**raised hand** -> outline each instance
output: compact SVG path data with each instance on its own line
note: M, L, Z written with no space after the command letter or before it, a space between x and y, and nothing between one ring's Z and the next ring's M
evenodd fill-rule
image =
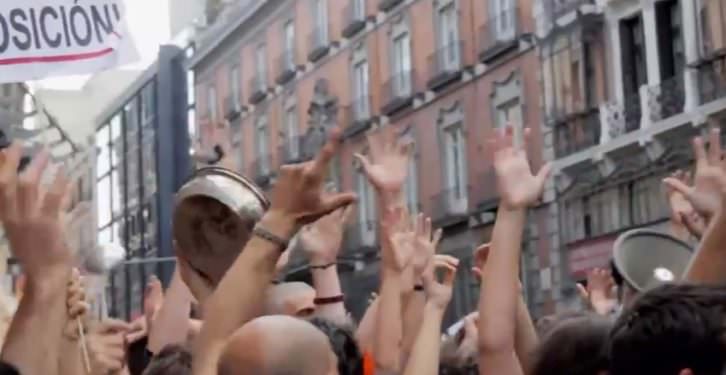
M63 236L63 225L62 221L63 201L68 188L68 181L62 170L57 171L51 185L46 188L41 188L41 177L49 162L49 154L44 150L34 158L22 174L17 172L21 156L21 147L19 143L14 143L0 154L0 218L6 233L13 255L18 259L29 279L35 280L50 275L61 275L56 271L61 271L64 282L72 260L72 254L65 244Z
M581 284L577 284L578 290L582 299L599 315L607 316L616 308L618 303L614 288L615 284L611 274L610 270L596 268L589 271L587 277L587 288Z
M425 291L427 299L427 303L431 303L441 310L445 310L452 297L452 291L457 269L459 262L457 258L446 255L435 255L431 260L422 276ZM437 270L443 270L444 273L442 281L437 280L436 273Z
M381 226L382 238L386 243L382 248L382 262L385 267L400 272L410 265L414 255L416 235L413 224L405 208L401 207L386 210L383 215L383 221Z
M525 148L531 132L527 128L524 132L524 145L520 148L515 147L513 142L512 127L507 127L505 132L498 132L489 142L490 147L494 150L494 167L497 177L497 183L502 205L508 209L522 209L534 205L540 198L543 193L545 183L551 168L549 163L542 167L538 173L532 174Z
M375 133L371 133L367 136L368 140L370 158L359 154L355 154L355 158L360 162L369 180L379 193L387 195L395 195L399 194L406 180L411 147L410 144L403 143L397 137L392 126L387 126Z
M272 191L270 213L275 213L292 222L292 227L286 235L291 236L304 225L309 224L334 211L351 204L357 199L354 193L344 193L332 194L324 192L325 180L330 162L340 148L341 136L340 130L336 128L330 131L330 138L314 160L305 163L281 166L278 179Z
M299 239L300 239L303 249L312 265L326 265L335 262L342 244L345 226L351 215L353 206L349 205L321 218L314 223L307 226L301 231Z
M414 238L414 245L416 249L416 254L413 259L412 264L414 275L417 279L421 277L426 268L431 258L436 252L437 247L442 235L441 228L434 231L432 229L431 219L426 217L422 214L418 214L416 220Z
M664 184L669 188L682 194L691 204L696 211L707 221L720 211L723 193L726 188L726 162L722 161L722 150L720 140L720 128L712 128L709 134L709 142L710 146L708 152L706 151L701 137L695 137L692 142L695 160L695 172L692 186L682 179L670 177L663 180Z
M475 249L473 254L474 260L474 264L471 270L472 272L479 281L481 281L483 274L484 267L487 261L491 245L490 243L486 243L479 246Z
M130 328L128 323L122 321L109 319L99 324L88 336L92 375L100 375L117 374L124 369L125 365L126 351L126 341L124 336Z
M146 323L146 326L150 328L158 312L161 308L164 301L163 287L159 279L155 275L151 275L147 284L144 294L143 306Z

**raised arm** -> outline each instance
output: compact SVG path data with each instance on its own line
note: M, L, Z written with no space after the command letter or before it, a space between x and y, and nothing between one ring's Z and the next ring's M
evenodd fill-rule
M337 258L342 245L344 228L352 210L352 206L348 206L323 217L314 223L306 227L301 231L300 240L310 264L313 281L316 292L316 315L340 324L347 322L348 318L343 299L343 295L337 268Z
M59 353L63 328L66 317L66 287L71 272L72 256L64 241L62 218L63 213L62 202L66 194L68 182L63 172L59 170L50 186L41 189L40 179L49 161L49 154L44 151L37 155L21 175L17 172L21 155L21 145L15 142L0 154L0 216L12 253L19 261L27 278L24 294L9 329L2 352L2 360L13 365L24 375L58 374Z
M217 363L228 337L238 328L261 313L266 288L274 277L276 264L287 243L302 226L312 223L321 217L354 202L356 195L348 193L330 195L322 192L328 165L340 146L340 131L334 128L331 132L331 137L314 161L302 164L283 166L280 171L278 179L272 193L272 206L256 226L255 233L205 304L203 327L195 343L193 373L199 375L212 375L217 373Z
M426 295L426 302L424 308L422 323L405 369L404 375L435 375L439 373L440 348L441 336L441 327L443 316L452 296L452 290L459 261L454 257L442 255L438 255L429 262L430 264L422 276ZM435 274L435 270L444 270L443 282L438 281Z
M508 128L504 134L499 133L489 145L494 149L494 167L496 172L498 189L501 199L492 239L491 250L483 271L483 278L488 281L483 284L480 291L479 306L480 317L479 324L480 373L484 375L509 375L522 374L523 371L515 354L515 340L517 309L519 294L519 264L523 231L526 219L526 209L537 202L542 194L550 166L543 167L536 175L532 174L525 150L513 147L512 129ZM525 129L525 141L528 137L529 130Z
M186 343L189 335L189 323L193 296L181 278L178 266L174 272L168 288L162 298L160 306L156 312L148 311L152 315L147 317L149 334L148 337L148 350L153 353L157 353L162 350L165 346L172 344L182 344ZM161 285L158 280L151 280L152 285L146 290L161 288ZM150 306L145 306L145 310L154 309L154 305Z
M696 166L694 178L694 186L689 186L679 180L671 178L665 178L664 183L671 188L683 194L708 224L708 228L684 276L686 281L701 283L726 283L726 251L722 244L726 241L726 233L722 216L723 195L726 188L726 166L722 160L722 150L720 142L720 131L717 127L710 130L709 139L710 146L707 153L701 137L695 137L693 141L694 154Z

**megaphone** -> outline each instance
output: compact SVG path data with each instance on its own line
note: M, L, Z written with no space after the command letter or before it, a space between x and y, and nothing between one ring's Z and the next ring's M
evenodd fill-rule
M694 252L688 244L670 235L649 229L637 229L622 233L615 241L613 252L613 266L620 277L638 292L642 292L662 284L680 280L684 273Z
M213 166L202 168L196 171L189 181L184 184L177 193L173 217L173 236L175 243L176 256L186 261L202 278L216 286L237 257L251 236L254 225L260 220L270 204L262 192L255 184L245 177L225 168Z

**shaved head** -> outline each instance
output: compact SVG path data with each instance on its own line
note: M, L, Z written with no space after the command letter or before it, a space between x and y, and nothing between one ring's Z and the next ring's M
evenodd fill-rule
M218 375L332 375L337 374L337 360L331 348L328 338L313 325L303 320L287 316L276 315L261 317L249 322L235 332L227 344L219 362Z
M315 307L314 300L316 296L315 290L307 284L302 282L288 282L272 286L267 290L265 313L269 315L284 315L300 317L302 318L310 316L315 312Z

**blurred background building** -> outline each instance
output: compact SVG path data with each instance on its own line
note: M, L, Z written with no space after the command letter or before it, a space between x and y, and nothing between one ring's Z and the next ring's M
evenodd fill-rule
M519 138L525 125L532 128L531 156L536 167L542 164L538 70L539 62L534 35L532 1L414 0L355 0L347 1L313 0L309 1L242 1L228 5L228 12L239 16L224 18L198 39L197 52L189 64L195 73L196 116L202 148L228 139L238 170L267 190L274 182L278 165L307 160L317 152L331 126L339 125L345 132L345 146L330 170L330 183L340 188L359 192L358 213L347 230L340 268L348 305L356 317L361 315L366 306L367 295L378 286L377 236L374 194L352 156L356 152L366 152L364 133L379 126L392 126L403 140L413 143L416 151L410 166L406 190L407 205L412 212L424 212L446 231L440 250L464 259L448 317L450 321L474 308L479 292L469 269L473 249L482 241L488 241L498 204L491 164L484 147L486 137L511 121ZM536 209L531 217L526 256L549 252L550 244L535 235L546 232L543 209ZM293 258L288 278L309 279L306 265L299 256ZM543 264L525 261L524 279L538 278L549 257L543 255ZM552 310L552 302L542 297L532 298L534 308L544 311ZM529 288L527 294L547 295L538 288Z

